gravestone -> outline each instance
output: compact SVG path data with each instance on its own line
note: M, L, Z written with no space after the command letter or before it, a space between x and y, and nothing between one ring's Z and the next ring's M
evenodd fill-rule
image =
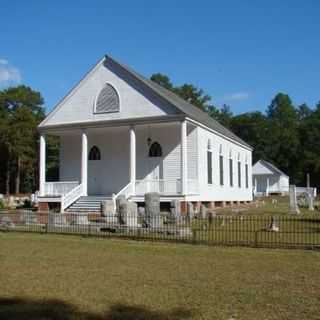
M170 208L170 212L173 217L177 219L178 218L181 216L181 210L180 201L175 199L176 200L171 200Z
M48 217L48 223L49 225L58 226L63 226L67 225L67 222L66 215L65 215L61 213L57 213L49 212Z
M21 215L22 222L23 221L26 225L30 225L37 224L37 216L36 212L32 211L23 211Z
M77 225L89 225L90 223L88 217L88 215L86 214L75 214L71 217L73 218L73 223Z
M297 201L296 186L294 185L290 185L289 188L289 213L294 214L299 214L300 212Z
M279 225L278 220L277 218L272 216L271 219L271 221L268 227L267 228L268 231L277 232L279 232Z
M310 211L314 211L314 195L313 188L308 188L308 195L307 199L308 203L308 208Z
M121 201L119 205L119 223L123 225L126 225L130 227L137 227L138 225L138 210L137 205L135 202L131 202L126 200L127 201Z
M137 208L138 208L136 203L134 202L128 202L129 204L128 209L129 209L127 213L126 220L126 225L130 227L137 227L138 225L138 212Z
M119 195L116 199L116 212L119 213L120 211L120 205L121 203L125 203L127 201L125 195Z
M13 227L15 226L11 219L9 218L11 217L5 216L1 217L0 218L0 227L5 228Z
M187 211L188 217L189 219L193 219L195 214L194 209L194 207L192 203L190 202L188 202L187 205Z
M116 211L116 208L114 200L106 200L101 202L101 214L103 217L107 217L114 216Z
M207 215L207 209L205 205L201 204L200 211L200 215L202 219L206 219Z
M146 221L147 225L152 228L157 228L161 226L160 207L160 197L159 193L146 193L145 196L145 201Z

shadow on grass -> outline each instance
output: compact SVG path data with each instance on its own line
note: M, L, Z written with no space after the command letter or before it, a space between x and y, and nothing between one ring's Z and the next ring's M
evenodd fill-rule
M130 306L122 304L117 304L112 306L102 314L83 312L74 306L59 300L36 300L16 298L0 298L0 319L21 320L59 320L57 319L70 320L80 319L83 320L163 320L167 319L174 320L180 320L191 319L191 312L183 309L177 309L167 312L157 312L149 310L143 307Z

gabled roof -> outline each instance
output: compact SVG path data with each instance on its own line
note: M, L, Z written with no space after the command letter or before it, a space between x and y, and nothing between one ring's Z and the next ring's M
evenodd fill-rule
M227 137L251 149L253 148L228 129L215 120L206 113L195 106L189 103L174 93L170 91L159 85L153 81L141 75L127 66L118 62L111 57L106 55L106 59L108 59L130 74L143 83L161 97L167 101L178 109L187 116L194 120Z
M55 107L40 124L38 127L41 128L45 127L48 120L63 104L69 97L73 95L83 82L101 65L105 63L110 63L117 67L135 79L159 97L175 108L185 116L211 129L217 133L238 143L252 150L252 147L228 129L215 120L206 113L178 96L174 93L164 88L153 81L141 75L126 65L120 63L108 55L107 55L97 63L79 82L74 88L72 88L69 92Z
M255 163L253 167L258 163L259 163L274 173L278 175L280 175L288 177L289 176L282 171L276 167L276 166L269 162L264 160L259 160L259 161Z

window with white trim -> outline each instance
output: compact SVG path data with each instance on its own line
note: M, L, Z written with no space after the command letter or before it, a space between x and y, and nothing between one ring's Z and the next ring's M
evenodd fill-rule
M220 145L220 149L219 152L220 150L219 161L219 165L220 181L220 185L223 186L224 184L224 171L223 160L224 162L222 150L222 145Z
M212 184L213 183L212 168L212 157L211 142L209 138L207 146L207 180L208 184Z
M230 149L229 160L229 178L230 186L233 187L233 165L232 152Z

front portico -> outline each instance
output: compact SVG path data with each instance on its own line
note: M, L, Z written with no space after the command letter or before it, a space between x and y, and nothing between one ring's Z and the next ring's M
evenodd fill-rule
M45 155L46 143L45 132L40 137L40 201L60 202L62 212L81 196L95 196L116 197L123 195L136 201L143 201L145 192L159 192L163 200L171 198L178 198L183 199L186 195L197 194L197 158L192 155L197 149L196 127L184 119L176 121L153 123L129 123L121 125L114 125L90 127L83 129L56 129L46 132L60 137L60 165L59 169L60 181L54 182L45 182ZM188 173L188 157L191 165Z

